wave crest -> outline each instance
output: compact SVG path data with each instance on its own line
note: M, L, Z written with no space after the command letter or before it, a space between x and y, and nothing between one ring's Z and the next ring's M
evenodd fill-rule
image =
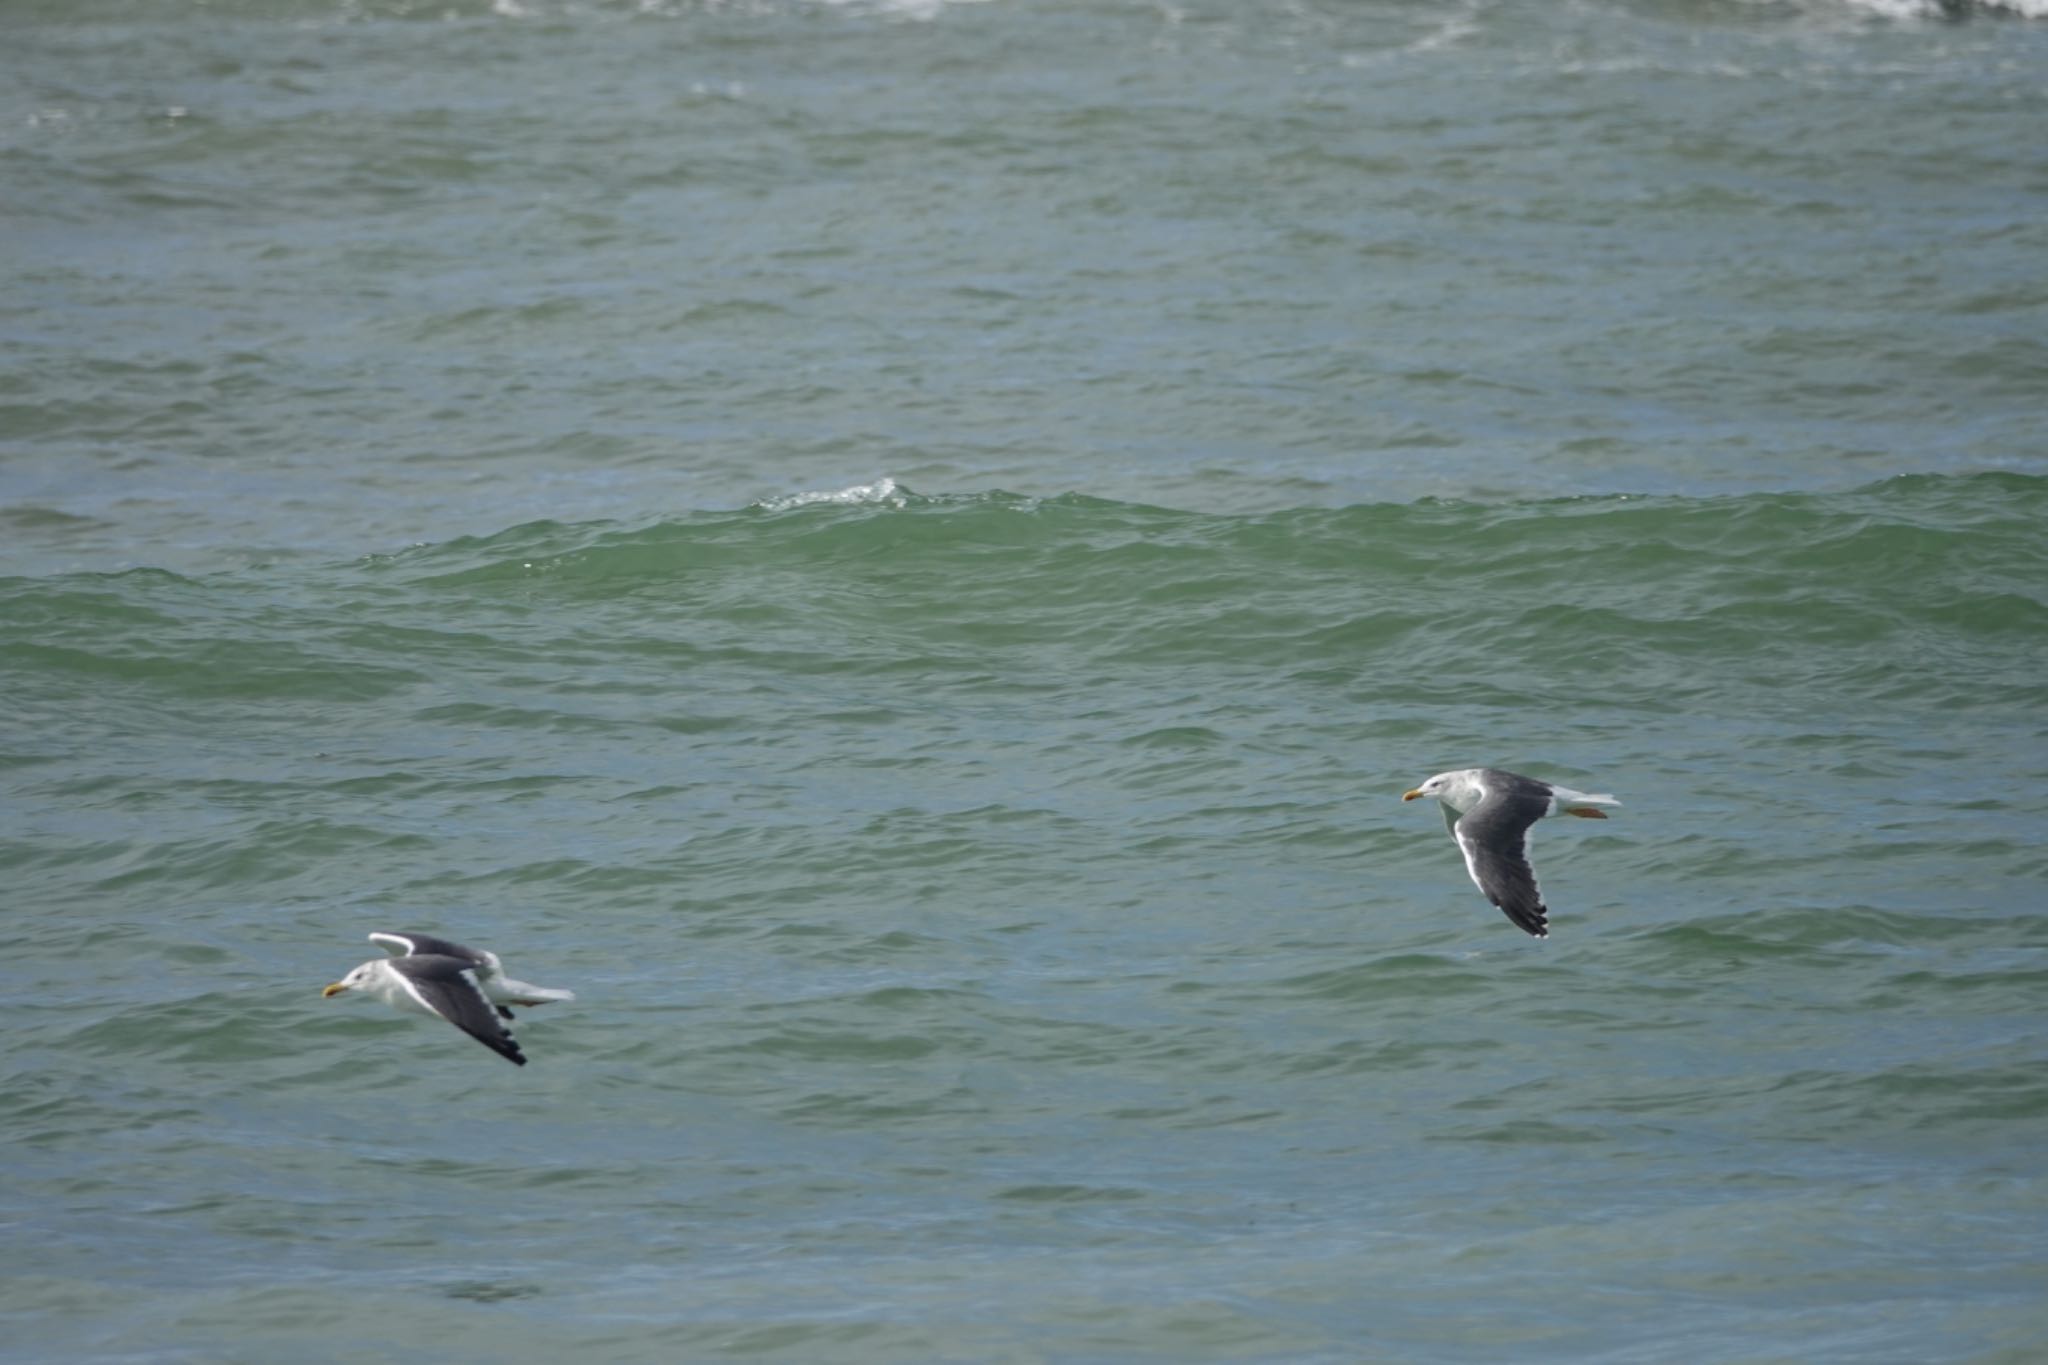
M763 499L752 505L760 510L779 511L819 504L883 506L901 509L908 504L910 494L886 474L870 484L856 485L835 491L813 490Z

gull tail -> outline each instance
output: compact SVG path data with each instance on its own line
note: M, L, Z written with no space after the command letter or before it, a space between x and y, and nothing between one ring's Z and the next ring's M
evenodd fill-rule
M576 997L572 991L560 989L539 987L504 977L493 993L494 997L505 1002L531 1007L553 1002L573 1001Z

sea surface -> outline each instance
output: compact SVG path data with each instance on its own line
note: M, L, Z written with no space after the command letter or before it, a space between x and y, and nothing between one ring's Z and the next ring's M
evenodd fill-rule
M2032 1365L2048 1336L2048 8L1804 0L1164 1L12 0L0 34L0 1361L152 1365L295 1362L1961 1362ZM1531 940L1482 900L1418 781L1477 763L1617 794L1615 818L1537 831L1553 934ZM521 1015L518 1069L446 1025L320 989L375 953L369 930L420 930L498 950L516 975L578 996Z

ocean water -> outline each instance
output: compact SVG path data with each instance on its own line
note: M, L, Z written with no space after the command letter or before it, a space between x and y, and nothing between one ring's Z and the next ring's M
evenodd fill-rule
M0 1064L0 1359L39 1362L597 1361L2032 1362L2048 1329L2048 851L2047 32L2038 7L1760 0L1283 4L44 0L0 19L0 898L7 920ZM1472 888L1434 810L1398 797L1430 772L1480 762L1618 794L1615 818L1537 832L1552 937L1522 936ZM370 929L420 929L484 946L577 1001L524 1012L517 1069L443 1025L319 990L373 953Z

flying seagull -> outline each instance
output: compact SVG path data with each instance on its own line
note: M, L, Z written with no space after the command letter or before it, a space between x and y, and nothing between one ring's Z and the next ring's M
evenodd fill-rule
M404 949L404 955L365 962L322 991L326 998L356 989L400 1011L438 1016L521 1067L527 1062L506 1021L513 1017L507 1003L531 1005L574 998L571 992L529 986L506 978L496 955L424 935L372 933L370 939L391 950Z
M1513 923L1534 937L1547 937L1547 913L1529 857L1529 830L1536 821L1561 812L1584 818L1607 819L1597 805L1621 805L1613 795L1585 793L1494 768L1474 768L1441 772L1403 794L1403 801L1432 796L1441 803L1446 825L1460 847L1473 882Z

